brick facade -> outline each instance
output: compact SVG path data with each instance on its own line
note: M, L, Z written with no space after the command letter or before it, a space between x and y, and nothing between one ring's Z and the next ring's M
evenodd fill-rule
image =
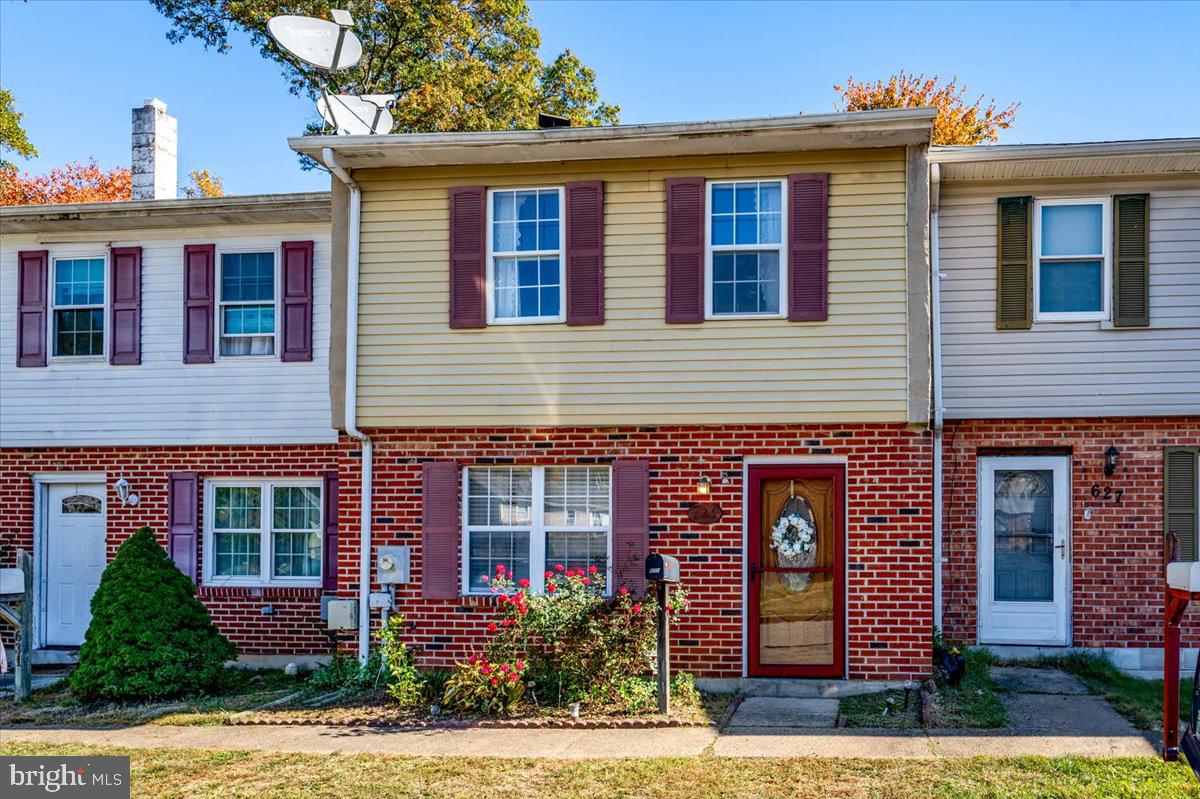
M1170 445L1200 445L1200 417L949 421L945 425L944 484L944 567L943 619L947 637L969 643L976 643L977 464L979 455L1028 452L1049 449L1070 453L1071 512L1072 642L1075 646L1115 648L1161 648L1164 544L1163 517L1163 447ZM1104 452L1111 444L1120 451L1120 464L1111 479L1102 474ZM1185 624L1184 645L1200 646L1200 620L1194 614ZM1098 486L1099 497L1092 497L1092 485ZM1110 499L1104 500L1105 489L1111 489Z
M426 600L421 597L421 463L430 459L451 459L463 464L569 464L607 462L620 457L650 461L650 547L679 557L692 607L673 630L673 658L678 667L702 676L740 676L743 671L743 459L768 456L789 463L841 457L847 463L847 587L848 667L851 678L904 678L929 672L932 613L932 451L929 435L898 424L849 424L845 425L764 425L562 428L387 429L369 431L375 445L373 544L413 547L413 582L398 587L397 605L410 624L420 666L446 666L480 646L491 609L491 599ZM360 450L347 446L340 469L342 594L355 595L357 571L344 565L357 562L358 521L359 483ZM694 524L685 513L698 479L706 475L714 482L710 500L721 504L724 516L715 525Z
M110 559L129 534L145 524L154 528L161 543L166 544L168 473L178 471L198 471L200 478L237 477L320 477L325 471L337 469L339 457L337 445L244 447L246 446L0 449L0 562L11 567L17 548L33 549L34 488L31 475L43 472L104 472L107 477L107 554ZM321 588L276 588L208 587L201 585L197 592L218 625L244 655L327 654L331 648L319 617ZM137 506L124 506L117 497L113 485L118 477L126 477L141 500ZM267 605L275 611L269 616L262 612Z

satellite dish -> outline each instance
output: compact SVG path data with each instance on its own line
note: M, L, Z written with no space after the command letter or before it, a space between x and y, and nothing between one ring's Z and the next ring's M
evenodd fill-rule
M395 98L391 95L326 95L317 100L317 109L328 124L333 127L338 135L357 135L386 134L390 132L393 126L393 118L390 109L395 104Z
M336 9L333 13L335 21L300 16L288 15L273 17L267 23L268 32L277 43L294 56L319 69L327 71L336 71L353 67L362 57L362 43L350 29L352 20L348 12Z

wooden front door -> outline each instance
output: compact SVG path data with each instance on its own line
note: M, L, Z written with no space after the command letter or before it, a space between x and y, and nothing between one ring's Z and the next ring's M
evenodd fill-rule
M749 612L749 676L843 677L845 668L845 612L844 547L845 468L832 465L750 467L748 480L747 593Z

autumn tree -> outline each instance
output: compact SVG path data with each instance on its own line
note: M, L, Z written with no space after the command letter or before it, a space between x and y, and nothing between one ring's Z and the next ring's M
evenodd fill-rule
M3 155L12 152L26 158L37 157L37 151L30 141L21 125L23 114L15 110L15 101L12 93L8 90L0 88L0 167L8 167L12 165Z
M593 72L568 49L547 64L539 58L540 34L531 22L527 0L327 0L152 0L153 5L172 22L167 39L177 43L192 37L222 53L231 49L230 34L244 32L264 57L278 63L293 95L318 98L321 79L333 93L396 95L395 128L398 132L473 131L534 128L539 111L566 116L577 126L616 124L620 108L600 101ZM347 8L355 18L354 30L363 43L363 57L355 67L326 76L285 52L268 36L266 24L273 15L294 14L329 18L330 7ZM321 125L312 125L308 132L320 132Z
M11 164L0 165L0 206L121 201L132 199L131 169L120 167L110 170L105 170L92 160L87 163L74 162L39 176L21 173Z
M223 180L206 169L189 172L190 185L184 189L184 195L189 198L208 198L221 197L225 195L223 184Z
M966 100L967 87L959 87L957 76L944 83L937 76L913 75L902 71L884 81L860 82L849 76L843 85L835 85L834 89L841 93L842 99L837 108L843 111L858 111L932 106L938 109L933 124L932 143L936 145L972 145L997 142L999 131L1011 127L1019 105L1014 104L998 111L994 97L985 103L982 94L973 103Z

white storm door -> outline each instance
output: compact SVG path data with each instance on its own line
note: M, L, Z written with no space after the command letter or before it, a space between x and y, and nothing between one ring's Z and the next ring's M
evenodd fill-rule
M992 644L1065 645L1069 644L1069 544L1070 514L1069 461L1066 456L980 457L979 482L979 643Z
M103 484L55 484L48 485L46 492L47 503L44 558L45 570L45 621L43 643L48 646L77 646L82 643L91 618L90 604L106 564L105 551L106 531Z

